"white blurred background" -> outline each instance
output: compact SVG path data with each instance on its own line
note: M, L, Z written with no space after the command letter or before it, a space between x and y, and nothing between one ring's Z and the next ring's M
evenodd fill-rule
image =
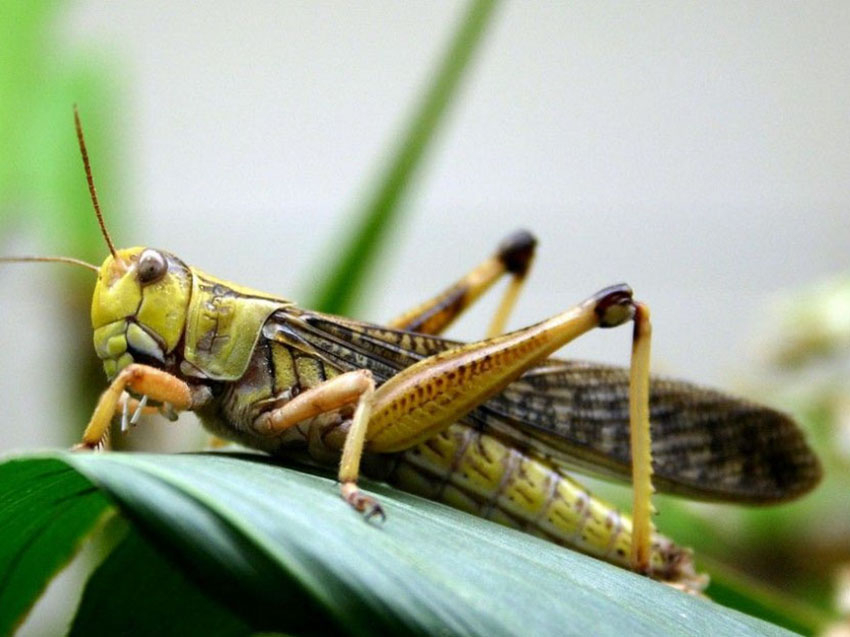
M427 297L488 254L506 233L523 226L540 236L538 259L511 326L518 327L557 312L608 284L627 280L654 311L656 368L701 382L729 386L754 355L770 300L783 291L846 270L850 230L850 4L837 1L806 3L749 2L624 4L616 2L508 3L500 8L406 206L407 210L358 317L381 321ZM83 117L88 130L102 125L121 130L121 148L92 158L95 167L121 162L133 232L114 237L118 244L162 247L219 276L303 301L324 272L322 266L384 162L464 9L463 3L327 2L177 3L173 2L72 2L55 28L60 48L108 55L120 72L121 104L108 123ZM10 372L0 377L6 423L34 423L4 435L3 447L56 444L40 423L66 422L61 406L49 391L65 382L52 353L63 346L62 317L51 311L57 271L45 265L0 272L4 329L0 335L0 361ZM563 355L627 363L629 329L592 335ZM498 294L450 334L467 340L483 333ZM17 252L44 250L35 239L22 233L6 247Z

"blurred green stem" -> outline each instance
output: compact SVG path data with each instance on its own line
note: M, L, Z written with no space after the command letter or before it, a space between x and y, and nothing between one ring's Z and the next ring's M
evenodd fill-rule
M482 37L485 28L498 0L472 0L441 62L435 77L415 111L405 134L392 155L388 166L381 174L375 190L356 214L358 221L350 225L357 229L344 240L335 264L330 268L324 283L315 294L310 306L322 311L340 314L350 313L354 306L357 292L362 286L375 262L379 249L386 240L393 220L397 215L400 201L410 184L413 176L451 101L457 94L459 83Z
M12 232L37 234L35 252L72 256L99 264L106 252L91 206L73 126L72 104L79 103L96 180L110 229L115 233L122 227L119 179L117 129L114 115L119 91L114 78L122 77L117 63L97 50L90 52L65 46L58 32L62 14L70 9L67 4L53 1L3 0L1 16L10 30L0 49L0 241ZM67 433L68 445L79 436L79 423L86 421L103 382L103 372L91 346L91 327L87 317L93 284L91 273L59 267L57 276L63 277L61 288L44 292L53 295L57 313L62 316L61 329L71 350L56 353L57 362L68 354L75 373L69 387L74 406L82 405L74 430Z

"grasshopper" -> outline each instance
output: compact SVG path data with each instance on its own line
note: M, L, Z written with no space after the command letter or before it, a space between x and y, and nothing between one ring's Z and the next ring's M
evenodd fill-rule
M694 592L703 589L707 579L695 571L690 553L654 530L650 516L653 484L663 491L700 499L765 504L787 501L813 488L821 476L820 464L792 420L780 412L682 381L649 376L650 313L625 284L606 288L574 307L534 325L505 334L504 326L533 260L536 240L524 230L509 236L492 255L438 295L382 326L299 308L292 301L224 281L188 265L168 252L145 247L117 250L103 222L79 117L75 108L75 126L93 205L109 254L100 267L68 257L7 257L1 261L60 261L89 268L97 274L91 309L94 345L109 380L76 449L103 449L114 417L120 413L122 432L143 413L161 413L174 420L181 411L194 411L212 434L274 455L300 448L322 462L338 464L342 498L366 517L385 516L380 504L356 486L362 462L366 471L400 487L532 533ZM631 369L549 358L553 352L590 329L614 327L631 321L634 327ZM485 340L461 344L439 336L461 312L505 274L511 279ZM634 483L634 510L631 518L593 496L565 473L568 468Z

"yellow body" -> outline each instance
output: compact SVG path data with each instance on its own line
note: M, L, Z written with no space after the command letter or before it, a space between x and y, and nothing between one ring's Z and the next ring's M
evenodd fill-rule
M291 304L287 301L218 279L192 268L192 294L186 330L185 360L199 370L203 377L216 380L231 381L242 377L247 368L263 325L272 313Z

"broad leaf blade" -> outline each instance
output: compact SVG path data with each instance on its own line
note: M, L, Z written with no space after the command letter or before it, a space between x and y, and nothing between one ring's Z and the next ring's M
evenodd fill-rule
M61 457L100 486L157 546L179 556L188 571L203 572L213 594L228 579L235 590L249 591L239 603L249 604L253 616L280 623L261 627L303 633L319 624L304 624L304 614L315 623L331 618L338 628L355 635L386 632L500 635L504 634L685 635L704 633L741 634L787 634L782 629L700 599L693 598L646 579L551 544L380 485L371 488L388 510L389 519L382 527L366 523L340 502L333 479L269 464L227 456L72 455ZM300 606L307 597L315 600L309 608Z
M9 634L22 620L46 587L51 578L74 556L83 540L97 524L109 507L107 499L85 479L66 464L54 459L14 460L0 464L0 635Z
M249 636L252 632L246 623L202 592L135 531L131 531L89 579L70 632L70 637L94 635L174 635L213 634L219 637Z
M207 478L191 470L188 477L180 469L175 473L155 460L150 464L150 456L135 456L128 454L109 454L102 456L67 455L66 459L114 499L129 519L189 575L210 594L249 622L256 630L280 629L300 633L311 627L330 628L327 617L313 597L305 592L302 581L290 573L285 564L275 560L255 542L246 529L235 528L231 520L221 514L240 496L234 492L215 493L209 502L202 483ZM265 489L255 482L254 489Z

